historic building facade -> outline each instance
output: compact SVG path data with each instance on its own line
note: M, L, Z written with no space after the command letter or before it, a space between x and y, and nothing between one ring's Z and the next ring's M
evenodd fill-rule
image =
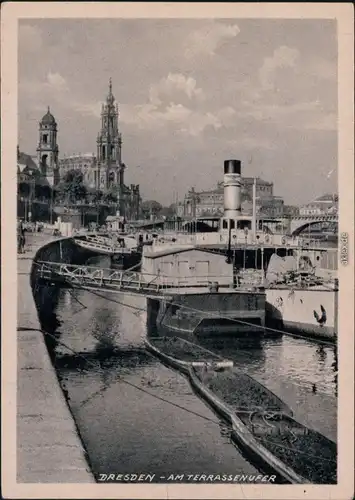
M108 94L105 101L102 105L101 114L101 121L96 143L96 153L77 154L66 156L59 160L59 166L60 176L62 179L69 170L80 170L83 175L83 180L85 184L89 189L104 192L102 193L113 192L117 198L117 211L123 216L127 218L139 218L140 206L141 200L140 196L139 185L130 184L130 188L124 184L124 174L126 167L122 160L122 137L119 127L119 110L112 91L112 82L110 78Z
M77 154L66 156L59 160L59 164L60 178L63 178L68 171L73 170L80 170L83 175L83 180L86 186L92 189L97 189L95 180L96 158L94 153L81 153Z
M338 212L338 194L326 194L317 198L311 202L300 207L299 210L299 214L303 216L319 216L323 215L332 214L336 215Z
M23 152L21 152L19 146L17 146L17 183L19 196L30 196L34 198L45 198L50 196L50 186L46 177L42 173L38 164L37 156L32 156Z
M59 148L57 142L57 123L48 106L47 113L42 118L39 124L39 139L37 147L37 160L41 173L47 180L50 186L56 185L59 181L59 167L58 160Z
M223 182L219 182L216 188L212 190L196 192L192 187L185 196L184 201L177 206L177 215L181 217L185 217L222 216L224 208L224 193ZM273 195L273 183L268 182L256 177L256 203L258 213L272 217L282 216L283 212L283 199ZM246 214L251 214L252 210L252 202L254 178L245 176L242 180L241 194L242 204L242 213Z

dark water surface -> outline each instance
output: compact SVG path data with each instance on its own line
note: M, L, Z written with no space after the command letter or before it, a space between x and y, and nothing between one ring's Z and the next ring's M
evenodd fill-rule
M104 299L87 291L61 291L56 315L63 322L59 329L61 342L65 343L69 349L57 344L56 350L58 370L63 388L67 391L70 406L89 456L94 474L156 474L154 481L166 482L166 477L171 474L258 474L257 470L245 460L230 441L230 429L197 397L184 377L163 365L143 350L143 341L145 334L145 299L140 297L106 294ZM73 350L80 355L74 357Z
M258 342L254 339L207 339L199 340L199 344L233 360L238 367L245 369L250 375L254 375L266 385L272 380L278 380L282 382L287 382L310 390L316 385L316 391L331 396L335 395L336 386L334 365L335 361L335 354L333 346L319 344L305 339L284 336L275 338L261 338Z
M184 377L163 365L145 351L143 342L146 335L145 298L137 296L84 291L61 290L56 312L61 324L57 332L61 341L68 347L59 344L55 347L58 371L63 389L67 392L70 406L86 448L95 474L156 474L154 481L166 482L168 474L257 474L257 470L244 458L230 441L230 430L201 399L197 397ZM308 393L315 383L318 393L333 402L335 388L334 377L334 353L331 347L320 348L318 344L285 336L278 339L204 339L201 344L229 358L276 393L279 385L287 388L287 393L296 407L301 389Z

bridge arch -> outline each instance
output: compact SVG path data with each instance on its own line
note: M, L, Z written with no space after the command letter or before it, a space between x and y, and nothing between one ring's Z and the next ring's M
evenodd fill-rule
M296 236L300 235L303 231L312 226L317 225L323 222L330 222L338 224L338 222L337 221L333 221L321 220L316 220L299 221L299 225L292 230L291 232L291 236Z

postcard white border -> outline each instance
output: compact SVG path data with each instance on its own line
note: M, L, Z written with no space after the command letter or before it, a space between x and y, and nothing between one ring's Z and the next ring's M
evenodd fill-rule
M2 260L2 489L4 498L85 498L89 499L110 498L231 499L241 498L250 499L268 498L283 499L350 499L354 491L354 382L353 378L354 362L354 200L354 102L353 98L354 86L354 16L352 4L332 3L205 3L175 3L37 2L10 2L2 5L1 31L2 127ZM17 44L18 18L84 18L289 18L336 19L338 24L339 70L339 110L338 165L340 208L339 231L348 233L350 243L348 267L339 266L340 295L339 300L339 400L338 423L339 449L338 459L339 471L339 483L333 486L299 485L284 486L280 485L189 485L65 484L16 484L16 333L17 311L16 280L16 166L17 124Z

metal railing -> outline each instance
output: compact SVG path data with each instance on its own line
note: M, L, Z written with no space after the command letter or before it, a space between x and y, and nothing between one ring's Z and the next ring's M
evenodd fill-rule
M130 254L132 253L133 249L120 246L120 245L114 242L109 238L102 237L98 236L86 236L84 239L74 238L74 241L81 246L88 249L95 250L99 250L106 251L111 253Z
M332 276L324 277L311 274L306 276L298 275L294 277L290 276L286 276L280 277L280 279L268 285L268 288L275 289L279 289L283 288L290 289L314 289L319 287L326 290L334 290L334 291L338 289L338 281L337 277Z
M42 261L36 263L38 267L38 275L40 279L50 282L66 283L76 287L97 287L109 290L132 291L136 293L154 294L173 289L200 288L208 288L215 283L220 287L226 287L230 288L233 283L233 278L225 276L204 276L193 278L191 276L183 277L166 276L158 274L153 274L130 271L114 271L110 269ZM241 279L239 283L234 284L237 288L262 286L262 279ZM220 284L219 282L227 278L230 278L230 284Z

